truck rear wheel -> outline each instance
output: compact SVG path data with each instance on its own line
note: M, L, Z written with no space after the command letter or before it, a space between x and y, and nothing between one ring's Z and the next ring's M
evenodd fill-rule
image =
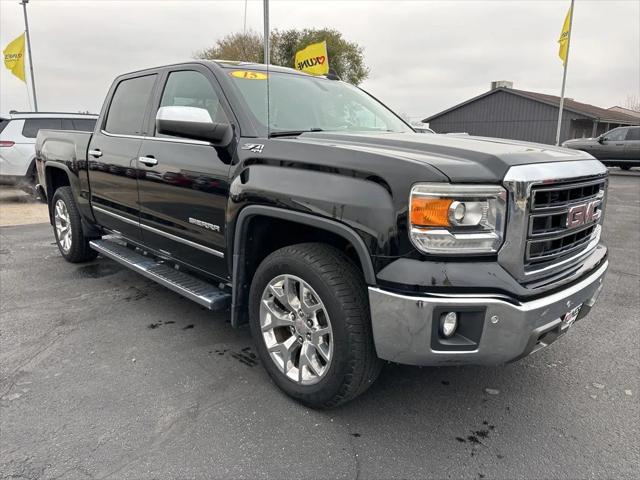
M84 234L82 226L81 218L70 187L61 187L56 190L52 199L53 217L54 222L53 227L57 245L63 257L68 261L72 263L79 263L95 259L98 253L89 247L89 240Z
M376 356L371 329L366 285L361 274L345 254L330 246L313 242L285 247L270 254L259 266L253 279L250 294L250 326L261 361L275 382L285 393L311 407L318 408L331 408L350 400L362 393L374 382L380 372L381 362Z

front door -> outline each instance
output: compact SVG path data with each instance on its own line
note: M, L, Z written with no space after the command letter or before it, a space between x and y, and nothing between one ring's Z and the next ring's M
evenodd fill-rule
M138 181L142 234L144 243L155 250L222 279L228 278L225 256L225 214L229 188L229 177L230 159L228 150L215 147L206 142L156 134L145 138L139 153L138 168L142 171ZM221 95L212 74L204 68L194 66L192 70L169 71L163 89L159 94L150 118L154 118L157 108L167 106L187 106L205 109L214 122L229 123L229 117L220 102Z
M98 224L115 231L133 240L140 240L137 175L136 170L136 162L145 132L145 116L152 100L154 86L158 75L153 74L125 79L119 82L112 93L111 100L102 125L96 129L89 146L88 161L92 208Z
M606 133L602 145L602 153L600 158L606 160L622 159L624 156L624 147L627 128L617 128Z

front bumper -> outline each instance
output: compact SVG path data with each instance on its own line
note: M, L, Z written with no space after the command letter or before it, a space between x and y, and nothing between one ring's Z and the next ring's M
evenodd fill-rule
M517 360L548 345L564 334L570 326L563 322L562 317L577 306L582 305L578 318L584 317L593 306L601 290L608 265L606 260L599 268L564 290L527 302L515 302L493 295L452 295L406 296L372 287L369 288L369 295L373 333L377 354L382 359L404 364L431 366L440 365L498 365ZM464 320L465 312L469 312L465 321L475 325L467 325L468 329L478 335L476 342L466 342L464 337L458 346L449 344L443 347L437 338L440 313L444 311L460 311Z

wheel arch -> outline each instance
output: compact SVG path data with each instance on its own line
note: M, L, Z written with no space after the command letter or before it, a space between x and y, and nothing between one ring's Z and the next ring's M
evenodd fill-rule
M73 177L67 166L56 162L47 162L44 168L45 185L50 223L53 224L53 208L52 203L54 194L57 189L63 186L70 186L75 194L80 187L76 184L74 189L72 182Z
M258 262L267 255L276 249L284 246L303 242L299 236L294 236L295 241L287 242L278 242L276 248L263 248L260 255L256 260L249 248L252 243L250 239L250 230L255 224L254 220L266 220L280 222L280 226L286 225L300 227L295 229L298 235L302 232L305 237L311 233L319 234L321 243L333 243L338 242L349 249L353 260L361 271L365 282L369 285L376 285L376 279L372 261L368 250L363 240L353 229L337 221L305 213L262 205L250 205L241 210L237 218L234 230L232 266L232 301L231 322L233 326L238 326L246 322L247 302L250 284Z

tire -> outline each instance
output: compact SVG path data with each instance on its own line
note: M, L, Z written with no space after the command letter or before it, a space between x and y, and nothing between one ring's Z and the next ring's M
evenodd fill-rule
M619 167L623 170L627 171L631 169L631 166L627 165L622 165Z
M68 261L72 263L79 263L94 260L97 256L97 252L89 247L89 240L84 234L81 219L71 188L67 187L61 187L56 190L52 199L52 205L54 221L53 227L55 239L62 256Z
M305 243L282 248L274 252L262 261L253 278L249 300L250 326L258 354L265 368L279 388L291 397L312 408L332 408L355 398L371 386L379 374L382 363L377 357L373 341L366 285L360 272L345 254L333 247L316 243ZM291 338L299 343L297 355L291 353L291 368L285 373L284 363L279 360L285 356L282 345L295 345ZM295 303L297 296L307 299L296 315L287 317L279 316ZM285 283L296 295L290 303L285 294ZM263 333L263 329L281 322L290 322ZM315 313L305 315L304 309L316 309ZM271 354L267 344L278 351ZM302 351L307 351L304 367ZM296 290L295 285L307 285ZM331 333L321 336L328 328ZM277 310L278 316L269 313ZM328 351L329 362L325 357ZM308 327L314 331L303 330Z

